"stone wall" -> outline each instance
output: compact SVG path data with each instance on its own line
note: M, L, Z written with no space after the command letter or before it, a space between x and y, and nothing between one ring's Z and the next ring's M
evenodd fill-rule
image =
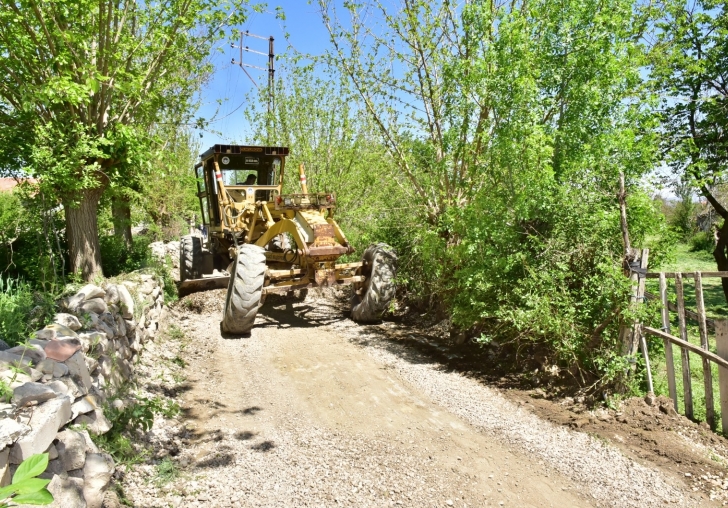
M114 471L113 459L94 445L88 433L103 434L111 428L102 408L134 374L134 360L141 352L146 341L155 336L165 311L161 283L150 274L133 273L118 281L107 281L101 286L87 285L60 303L61 311L25 345L12 348L0 347L0 375L13 391L11 403L0 405L0 486L9 484L14 471L22 460L36 453L48 452L51 459L47 471L41 476L52 481L48 487L55 498L54 508L100 508Z

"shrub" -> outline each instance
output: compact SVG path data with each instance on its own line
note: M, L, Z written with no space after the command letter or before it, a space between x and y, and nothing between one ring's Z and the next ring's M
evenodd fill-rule
M697 252L704 251L712 254L712 253L715 248L715 243L713 238L710 234L701 231L692 236L689 241L690 249L691 252Z
M0 336L4 341L10 345L16 345L25 341L28 332L27 321L33 307L33 302L32 293L27 284L10 279L0 279Z

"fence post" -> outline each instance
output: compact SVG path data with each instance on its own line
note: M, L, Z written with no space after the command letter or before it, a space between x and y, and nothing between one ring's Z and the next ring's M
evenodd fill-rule
M674 409L678 411L678 400L676 388L675 371L674 367L673 348L671 342L667 339L663 339L664 343L668 385L669 393L674 405ZM660 298L662 305L662 328L667 334L671 333L670 327L669 310L669 304L667 296L667 285L664 272L660 272L659 277L659 282Z
M692 397L691 380L689 358L689 353L687 349L681 347L682 370L683 380L683 385L685 408L685 416L691 420L694 418ZM683 341L688 342L688 338L686 325L683 282L683 273L675 273L675 279L679 324L679 329L680 337Z
M709 346L703 293L701 272L695 271L695 291L701 346L704 350L709 351ZM706 412L706 420L712 430L715 430L715 424L714 403L712 383L712 373L710 360L702 356L702 361L704 380Z
M728 435L728 370L719 365L719 384L720 402L722 429L724 435ZM724 359L728 360L728 320L715 320L716 336L716 351L717 355Z

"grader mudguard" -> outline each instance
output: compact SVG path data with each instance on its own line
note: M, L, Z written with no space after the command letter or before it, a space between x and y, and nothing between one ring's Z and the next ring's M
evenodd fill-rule
M303 163L299 167L300 193L283 194L285 163L289 148L230 145L215 145L200 156L201 160L195 167L204 229L208 238L190 235L182 238L180 249L180 282L178 289L180 297L194 292L228 287L222 325L223 331L234 334L247 333L252 326L258 310L268 293L286 293L305 288L353 285L352 317L361 322L376 321L387 308L394 294L396 255L385 243L367 247L361 262L337 263L338 258L354 251L334 218L337 197L332 193L309 193Z

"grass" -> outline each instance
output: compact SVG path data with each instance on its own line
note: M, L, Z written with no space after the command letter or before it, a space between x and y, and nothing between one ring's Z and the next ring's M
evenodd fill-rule
M705 271L718 271L711 254L703 251L691 252L688 245L680 244L677 249L677 261L658 267L651 267L649 271L682 272ZM703 366L702 358L696 354L689 354L689 363L694 416L695 421L705 421L706 414ZM723 292L720 278L703 278L703 290L706 315L710 318L724 319L728 317L728 306ZM655 394L669 396L664 346L661 340L649 336L651 363ZM675 371L676 385L679 413L685 414L681 348L672 345ZM712 384L717 429L720 429L720 409L719 405L720 395L718 383L718 367L711 362ZM697 311L695 296L694 278L683 278L684 286L685 306L687 310ZM695 344L700 344L699 328L695 322L687 320L688 340ZM678 318L676 313L670 312L671 333L678 336ZM659 285L656 279L647 279L647 290L655 294L659 294ZM676 299L674 279L668 279L668 298L674 303ZM709 332L709 349L716 353L714 334Z
M679 272L706 271L718 271L712 255L704 251L693 252L689 251L689 245L679 243L676 254L676 262L657 267L650 267L649 271ZM707 317L716 318L728 318L728 305L723 292L720 277L702 278L705 309ZM687 309L696 311L694 279L690 278L684 278L684 288L685 304ZM659 282L655 279L647 279L647 290L655 294L659 294ZM674 279L668 279L668 294L672 296L671 301L675 302L675 292Z
M178 467L171 459L167 457L162 460L156 467L156 476L153 480L157 486L162 486L179 478L181 473Z

